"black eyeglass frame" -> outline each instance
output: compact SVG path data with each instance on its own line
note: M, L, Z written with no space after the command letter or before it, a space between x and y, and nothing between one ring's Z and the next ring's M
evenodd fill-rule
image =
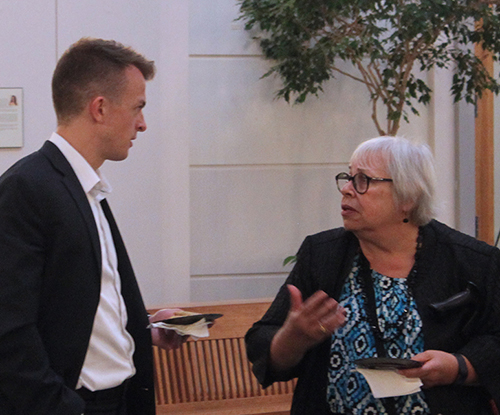
M339 179L347 180L347 182L352 181L355 191L359 194L364 194L368 191L369 187L370 181L385 182L393 182L393 179L376 177L371 177L361 172L357 173L352 176L348 173L342 172L335 176L337 187L340 192L342 192L342 189L345 184L341 187L339 184ZM366 189L362 192L358 190L356 183L356 176L360 177L364 176L366 179Z

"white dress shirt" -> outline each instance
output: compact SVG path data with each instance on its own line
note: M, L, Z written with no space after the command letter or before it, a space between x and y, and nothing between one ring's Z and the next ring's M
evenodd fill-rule
M101 290L98 308L95 317L89 346L77 386L77 388L84 387L92 391L107 389L117 386L135 374L135 369L132 356L135 348L134 342L130 334L126 331L127 313L121 291L121 282L118 270L117 257L109 225L101 207L100 203L111 191L110 185L100 172L93 169L80 153L75 149L60 135L53 133L50 139L61 151L72 167L86 194L95 219L100 241L102 259Z

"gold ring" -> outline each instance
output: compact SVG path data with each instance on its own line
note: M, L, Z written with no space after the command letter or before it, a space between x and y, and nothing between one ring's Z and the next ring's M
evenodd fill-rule
M322 323L318 321L319 327L323 334L328 334L328 332L326 328L321 324Z

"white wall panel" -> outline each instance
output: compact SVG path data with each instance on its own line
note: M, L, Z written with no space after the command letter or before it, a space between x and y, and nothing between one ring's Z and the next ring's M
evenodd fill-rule
M370 105L366 88L358 82L342 77L325 85L325 94L320 94L319 99L311 96L304 104L292 105L274 98L275 91L279 88L279 80L270 78L258 79L268 69L269 63L259 58L191 58L190 64L191 165L313 163L346 162L357 144L366 139L376 136L377 132L371 118ZM413 117L411 125L403 125L402 134L426 138L428 133L427 109L423 108L421 117Z
M336 188L334 176L346 166L330 166L264 167L196 168L191 171L191 235L192 275L225 275L283 272L282 262L287 256L295 254L304 238L309 234L341 225L340 206L340 194Z
M188 28L189 4L184 0L170 0L162 3L161 14L161 30L158 35L161 43L158 78L160 82L159 90L162 98L160 109L162 147L161 147L161 169L159 173L162 177L163 203L161 208L163 217L163 245L162 257L164 266L162 272L170 303L190 298L190 222L189 156L188 71L189 56L188 52L189 32Z
M55 125L55 117L53 113L50 84L54 65L56 60L55 44L55 0L42 0L34 2L29 0L0 1L0 14L2 21L2 28L0 35L0 87L22 87L24 95L24 147L19 149L0 149L0 173L4 171L12 164L23 156L39 148L50 135Z
M476 237L475 182L475 110L474 105L463 102L457 104L457 159L455 168L457 184L457 222L456 220L457 229L472 236ZM497 190L500 183L500 169L495 169L495 185ZM495 219L495 224L497 230L500 225L500 220ZM500 191L496 190L495 196L500 195ZM498 149L495 153L495 158L498 158ZM495 139L500 138L500 134L497 136L495 131ZM495 200L495 206L500 206L500 198L497 205ZM498 208L494 210L496 214L500 211ZM495 112L499 108L495 106ZM495 120L499 118L495 114ZM495 162L495 166L500 165Z
M190 0L190 40L189 51L190 55L242 55L261 54L261 50L258 46L244 30L244 23L240 20L236 20L239 15L239 7L235 0Z
M107 39L114 39L131 46L150 57L160 41L158 37L161 13L160 14L161 0L58 0L58 39L59 53L63 52L70 44L82 37L99 37Z
M288 274L282 273L280 274L260 275L228 277L227 276L193 277L191 281L191 301L198 302L226 301L236 299L240 299L273 298L277 293L280 287L284 282Z
M456 198L458 181L456 165L457 131L456 119L458 108L453 105L453 98L450 93L452 82L453 73L443 69L437 69L432 73L431 80L431 88L434 92L431 108L435 115L432 119L432 127L430 133L432 147L437 161L436 166L436 175L439 179L436 185L436 196L438 204L438 211L435 218L441 221L452 227L456 227L456 218L458 211L458 205Z

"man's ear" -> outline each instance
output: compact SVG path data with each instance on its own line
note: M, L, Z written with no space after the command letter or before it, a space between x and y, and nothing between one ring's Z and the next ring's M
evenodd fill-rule
M102 123L105 115L106 115L107 111L108 102L105 97L101 96L97 96L90 101L89 106L89 111L90 115L95 122Z

